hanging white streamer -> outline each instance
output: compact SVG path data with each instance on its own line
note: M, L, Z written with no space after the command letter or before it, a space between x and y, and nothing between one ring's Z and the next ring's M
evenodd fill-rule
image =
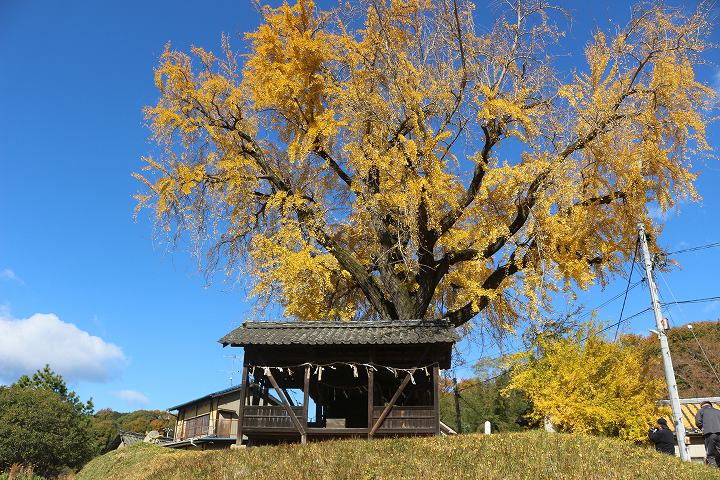
M254 375L256 368L261 368L266 376L269 376L273 367L283 373L286 368L289 375L293 375L292 368L305 366L314 367L311 371L313 375L317 375L319 381L322 379L322 373L325 368L336 370L338 365L343 365L348 366L352 369L353 377L359 378L358 365L364 366L369 375L369 370L378 371L378 369L383 368L393 374L395 378L398 378L398 372L405 372L411 375L412 384L416 384L413 374L418 370L423 370L428 377L430 376L429 367L437 365L436 363L429 365L421 366L414 368L397 368L384 365L377 365L361 363L339 362L335 362L328 364L314 364L307 362L298 365L281 367L273 366L251 366L251 374Z

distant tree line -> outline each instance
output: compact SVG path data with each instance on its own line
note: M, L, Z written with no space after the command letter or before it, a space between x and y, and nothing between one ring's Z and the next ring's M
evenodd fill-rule
M476 377L460 380L457 385L460 416L460 421L463 433L482 432L486 421L490 421L493 432L517 431L532 426L526 417L531 407L531 403L522 392L511 392L506 395L502 393L510 381L510 374L501 370L502 365L498 360L489 358L481 358L474 367ZM450 380L446 380L443 385L440 401L440 414L442 422L458 431L455 393L453 384Z
M107 409L100 409L91 418L91 429L95 451L99 454L104 453L113 447L114 442L121 431L141 433L145 433L152 430L156 430L161 433L171 432L175 425L175 417L167 412L159 410L139 410L128 413L122 413Z

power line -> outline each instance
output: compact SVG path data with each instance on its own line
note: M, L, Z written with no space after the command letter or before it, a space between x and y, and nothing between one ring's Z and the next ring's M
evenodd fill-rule
M720 301L720 296L715 296L713 297L708 297L702 298L668 302L662 302L661 305L664 306L685 304L702 303L710 302L715 301ZM619 325L639 316L644 313L652 309L652 307L648 307L630 316L620 320L617 322L609 325L598 331L597 333L603 332L611 328ZM580 341L584 341L588 339L587 336Z
M595 333L601 333L612 328L617 326L641 315L653 309L652 307L648 307L630 316L620 320L601 329ZM588 335L579 342L586 341L589 337Z
M681 306L678 303L678 308L680 311L683 318L687 324L687 327L691 332L695 341L701 352L706 362L710 368L716 379L720 384L720 377L714 366L710 360L708 356L696 335L692 324L688 320ZM664 275L659 272L662 279L669 291L674 301L678 301L674 293L669 284L665 279ZM696 359L697 359L697 355L693 355Z
M599 310L618 299L622 297L639 285L645 281L645 278L642 279L632 284L627 288L625 292L621 292L609 299L593 308L590 309L585 312L577 317L577 321L583 319L591 315L593 311ZM574 315L570 315L571 317Z
M710 367L710 368L720 384L720 376L718 376L718 373L709 359L704 349L700 343L694 331L692 324L688 324L687 327L691 332L706 361Z
M714 242L712 243L706 244L674 251L666 253L666 255L673 255L683 253L691 252L716 247L720 247L720 242Z
M493 381L510 372L511 368L509 368L495 375L458 388L458 392L461 392L467 389L475 387ZM601 333L639 316L653 309L650 306L644 309L605 327L597 331L596 333ZM589 336L586 336L577 343L581 343L589 339Z
M712 297L707 297L703 298L693 299L678 301L666 302L662 304L663 306L689 304L702 303L720 301L720 296L714 296Z
M660 277L670 293L674 301L677 301L677 297L675 296L673 291L666 279L664 275L662 275L662 272L658 271L658 276ZM685 323L689 323L685 314L681 306L678 305L678 309ZM669 312L668 315L669 317Z
M601 333L628 321L638 317L652 309L652 307L646 307L646 308L635 313L627 317L621 319L617 322L608 325L594 333ZM510 372L510 369L506 369L493 376L487 378L458 388L458 392L493 381ZM720 300L720 296L716 296L714 297L709 297L679 301L667 302L662 303L662 306L666 306L676 304L701 303ZM581 343L589 339L589 335L578 341ZM636 282L636 285L644 281L645 279Z
M621 292L602 303L582 314L577 317L577 320L581 320L591 315L593 312L602 308L623 296L627 297L627 293L645 281L645 277L627 286L625 292ZM488 383L493 381L510 372L510 368L502 371L495 375L458 388L458 392L461 392L467 389ZM602 332L634 318L651 309L647 307L645 310L636 313L624 319L621 318L618 322L611 324L599 331ZM582 340L583 341L587 340L587 337ZM635 260L633 258L633 266Z
M617 327L615 331L614 340L617 340L617 334L618 336L620 322L622 319L627 298L630 287L630 283L631 281L638 250L639 244L639 240L637 238L632 261L630 273L628 277L628 281L625 292L621 309L619 317L619 321Z

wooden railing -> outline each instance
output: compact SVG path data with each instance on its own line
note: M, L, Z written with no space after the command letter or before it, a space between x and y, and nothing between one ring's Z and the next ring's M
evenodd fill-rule
M243 430L259 429L296 430L292 420L283 406L257 406L253 405L244 407L244 411ZM291 407L301 424L305 425L305 419L303 416L303 407Z
M436 426L436 417L432 406L393 406L376 433L434 433ZM243 431L297 431L284 406L261 406L247 405L244 409ZM207 436L209 433L208 416L203 416L185 422L179 439L183 440L189 438ZM234 438L237 434L237 419L229 419L217 418L213 434L215 437ZM296 406L291 408L302 425L306 425L303 415L303 407ZM377 421L384 409L382 405L373 408L373 424Z
M435 412L432 406L394 406L390 411L382 424L377 431L381 433L386 432L414 431L431 433L435 431L436 425L436 419ZM373 410L373 424L378 420L384 410L384 406L376 406Z

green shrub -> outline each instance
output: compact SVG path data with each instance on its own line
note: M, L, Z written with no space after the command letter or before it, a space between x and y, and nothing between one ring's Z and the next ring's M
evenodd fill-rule
M37 473L44 476L55 476L69 469L77 470L92 457L93 449L87 415L81 413L70 404L48 389L13 386L7 388L0 388L0 471L9 470L13 464L32 465Z

